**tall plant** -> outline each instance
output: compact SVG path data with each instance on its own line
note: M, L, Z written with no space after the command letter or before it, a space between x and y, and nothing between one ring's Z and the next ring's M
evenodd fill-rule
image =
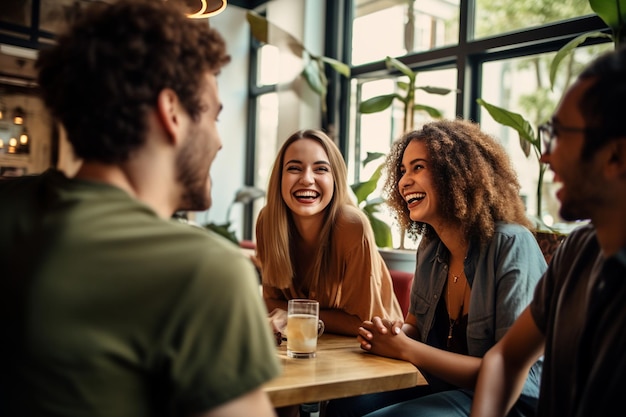
M616 50L626 42L626 0L588 0L591 8L604 22L610 28L610 34L598 31L585 33L580 35L569 42L560 49L555 56L552 62L550 70L550 81L553 88L559 67L564 58L572 54L576 47L584 43L587 39L594 38L607 38L612 41Z
M453 91L457 92L459 90L440 87L426 86L416 86L416 82L418 73L413 71L406 65L397 59L389 56L385 58L386 68L396 70L408 77L408 82L400 80L396 82L397 89L405 94L393 93L374 97L360 103L359 112L365 114L373 113L382 111L390 107L394 100L401 101L403 108L403 133L413 129L415 116L415 111L424 111L434 118L438 118L442 117L441 111L428 105L415 103L415 94L417 90L422 90L430 94L445 95Z
M390 107L394 101L398 101L402 104L403 112L403 132L411 131L414 127L415 112L425 112L434 118L442 118L441 111L433 107L415 102L415 92L421 90L430 94L445 95L459 90L449 88L428 86L416 86L418 72L414 72L405 64L393 57L387 56L385 60L386 67L390 70L395 70L408 77L408 81L398 80L396 84L398 92L373 97L360 103L358 110L363 114L368 114L382 111ZM370 198L371 194L378 188L378 183L383 173L384 164L380 163L368 180L351 185L359 206L369 219L374 231L376 242L379 247L392 247L391 227L377 217L376 213L380 213L380 208L384 201L381 197ZM367 157L363 162L363 166L382 158L386 155L378 152L374 153L368 152ZM403 248L403 238L401 238L400 247Z
M557 52L550 65L550 83L553 90L559 66L563 59L572 54L575 48L590 38L604 37L612 40L616 49L623 43L626 36L626 0L589 0L590 7L607 25L611 31L611 35L603 32L591 32L580 35L565 45ZM538 129L533 129L532 124L521 115L489 103L479 98L476 102L485 108L495 121L505 126L510 127L517 131L521 148L526 156L534 155L539 162L539 172L536 193L536 213L539 218L538 222L541 226L546 227L540 219L543 205L542 198L543 192L544 176L547 166L539 161L542 153L541 142Z
M539 161L542 153L539 130L534 130L530 122L525 119L522 115L491 104L480 98L476 102L485 108L495 121L505 126L510 127L518 132L520 146L527 158L532 154L536 157L539 164L538 178L536 192L536 209L537 217L541 218L543 183L544 175L547 168L546 164Z

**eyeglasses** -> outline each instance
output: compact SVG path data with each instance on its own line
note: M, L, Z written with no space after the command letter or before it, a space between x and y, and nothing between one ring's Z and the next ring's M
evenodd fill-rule
M589 130L587 128L583 128L573 127L564 126L551 120L539 126L538 125L538 129L542 146L542 154L550 154L553 145L555 140L559 134L559 132L564 132L585 133Z

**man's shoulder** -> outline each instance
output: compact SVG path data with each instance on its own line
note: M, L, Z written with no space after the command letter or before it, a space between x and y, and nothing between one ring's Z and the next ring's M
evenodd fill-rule
M53 186L66 179L64 175L59 171L52 169L50 169L40 174L35 174L22 176L18 177L0 178L0 198L5 197L24 196L30 194L36 194L39 189L44 186Z
M568 235L559 246L556 251L554 257L559 259L568 258L567 263L571 262L571 258L579 257L584 251L586 258L594 254L600 253L600 248L595 227L591 224L586 224L575 229Z

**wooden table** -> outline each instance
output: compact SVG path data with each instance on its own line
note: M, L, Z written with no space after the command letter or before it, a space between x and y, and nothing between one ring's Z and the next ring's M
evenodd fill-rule
M356 338L329 334L324 334L319 339L316 359L296 359L287 357L285 341L277 350L283 369L280 376L266 383L263 387L275 407L311 403L357 395L387 391L427 384L423 376L411 363L370 354L360 349Z

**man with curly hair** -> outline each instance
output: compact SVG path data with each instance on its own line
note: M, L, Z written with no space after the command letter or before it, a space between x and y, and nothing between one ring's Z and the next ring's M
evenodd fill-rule
M90 7L53 46L42 51L37 64L42 95L53 116L64 126L73 150L84 161L73 179L53 169L39 175L0 180L0 296L1 352L5 362L0 373L0 416L113 416L117 417L192 416L274 416L274 410L261 385L278 374L279 365L252 263L236 247L213 233L170 220L176 210L206 210L211 204L209 169L222 144L216 125L221 108L216 77L229 59L223 38L206 24L193 21L167 2L141 0L125 1Z
M537 416L624 416L624 390L626 383L626 128L624 122L626 95L626 49L622 48L603 55L587 66L564 95L551 120L540 128L544 146L541 160L549 165L561 187L557 192L561 218L571 221L590 219L590 223L573 231L557 249L545 274L537 286L532 302L503 338L486 354L480 371L472 416L505 416L519 394L521 383L526 377L530 364L543 354L545 358Z

